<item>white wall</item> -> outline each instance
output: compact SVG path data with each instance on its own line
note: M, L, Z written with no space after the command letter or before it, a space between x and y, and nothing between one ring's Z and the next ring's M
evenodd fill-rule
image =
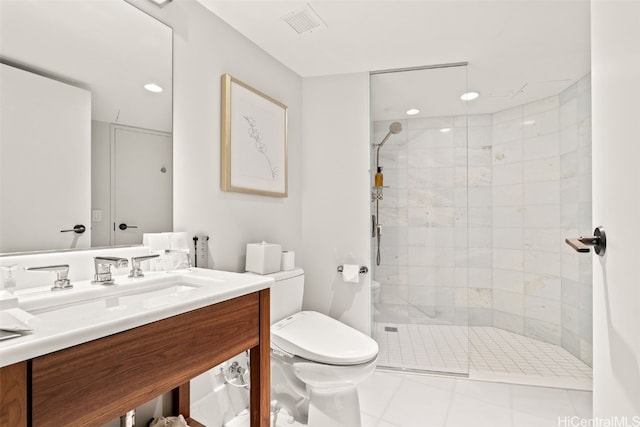
M301 217L301 155L302 79L237 32L194 0L175 1L160 10L146 1L136 0L132 3L174 28L174 231L186 231L191 236L197 233L209 235L210 267L233 271L244 271L244 258L246 243L264 240L282 244L284 248L300 253ZM276 198L220 191L220 75L227 73L278 100L288 106L289 198ZM299 254L298 265L303 262Z
M591 1L592 49L593 185L593 216L595 225L604 225L608 239L606 257L594 260L594 329L593 333L594 367L594 417L640 416L640 334L637 329L640 324L640 271L638 267L637 243L640 238L640 208L638 164L640 157L638 106L640 87L637 83L640 72L640 28L638 21L640 2Z
M360 284L344 283L337 271L337 266L343 264L358 264L370 267L370 198L369 163L370 156L369 93L369 77L366 73L305 78L303 85L303 136L304 144L302 156L303 169L302 238L306 286L303 307L330 315L366 333L370 331L370 274L361 277Z
M92 215L91 229L92 233L91 238L91 246L96 247L109 246L111 235L111 222L110 218L111 206L111 196L110 192L111 176L111 171L110 124L102 121L92 120L91 127L91 210L101 210L101 221L94 221Z

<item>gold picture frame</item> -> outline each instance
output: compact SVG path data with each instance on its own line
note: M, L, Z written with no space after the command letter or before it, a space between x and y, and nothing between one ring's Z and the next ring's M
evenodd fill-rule
M276 100L227 74L222 74L221 81L221 188L224 191L247 193L276 197L288 197L288 191L287 106Z

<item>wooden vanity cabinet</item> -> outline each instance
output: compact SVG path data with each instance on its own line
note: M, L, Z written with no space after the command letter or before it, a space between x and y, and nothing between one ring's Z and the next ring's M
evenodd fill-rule
M172 391L174 416L180 413L188 419L190 426L202 426L190 417L189 380L245 350L250 349L251 389L251 427L268 427L270 415L269 306L269 289L260 291L175 316L2 368L0 372L0 427L35 426L100 426L160 395Z

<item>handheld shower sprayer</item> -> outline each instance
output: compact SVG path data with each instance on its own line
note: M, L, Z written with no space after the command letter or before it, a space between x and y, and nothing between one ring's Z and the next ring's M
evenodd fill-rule
M392 122L389 127L389 131L383 139L379 144L374 144L377 150L376 153L376 169L379 165L379 153L380 149L386 142L392 134L399 134L402 130L402 124L399 122Z
M378 192L375 198L376 208L376 214L372 217L374 224L373 223L374 234L377 239L377 245L376 264L380 265L381 260L380 249L380 244L382 232L382 226L379 221L379 202L382 197L382 187L376 189ZM381 171L379 163L379 155L380 149L386 142L392 134L399 134L402 130L402 124L399 122L392 122L389 127L389 131L379 144L373 144L376 149L376 170L379 174ZM382 182L381 178L379 182Z

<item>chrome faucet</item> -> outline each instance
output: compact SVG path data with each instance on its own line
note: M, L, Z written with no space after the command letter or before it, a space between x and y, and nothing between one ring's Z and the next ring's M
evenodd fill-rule
M51 289L53 291L64 290L73 288L73 285L70 284L70 280L68 279L69 265L65 264L66 265L56 265L36 267L29 267L24 270L31 271L41 271L56 272L56 279Z
M150 255L134 257L131 258L131 269L128 277L134 278L145 277L141 269L140 263L146 260L159 257L159 254L153 254L155 255Z
M112 285L115 283L111 273L111 267L114 266L117 268L128 266L128 260L125 258L101 256L103 257L94 257L95 274L92 283L106 285Z

